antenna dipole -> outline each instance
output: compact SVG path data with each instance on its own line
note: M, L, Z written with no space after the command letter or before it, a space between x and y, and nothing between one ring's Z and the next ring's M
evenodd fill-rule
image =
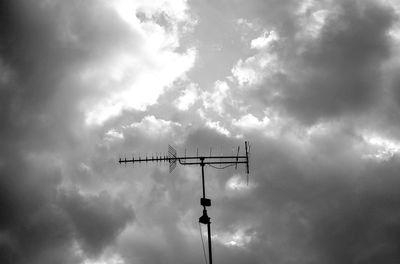
M197 151L197 156L186 156L186 149L184 156L178 156L176 150L170 145L168 145L168 154L163 156L156 153L156 156L141 158L141 157L129 159L124 158L124 159L119 158L119 164L149 162L160 162L164 161L169 163L169 172L171 173L175 168L178 162L181 165L200 165L202 174L202 192L203 196L200 200L200 203L203 208L203 214L199 219L199 223L207 225L208 242L209 260L209 264L212 264L211 228L211 224L210 217L208 216L206 207L211 207L211 199L206 198L204 172L204 166L207 165L217 169L224 169L231 166L237 167L238 164L246 164L247 183L248 183L249 167L250 146L249 142L245 141L245 155L239 155L240 147L238 147L236 155L220 156L212 156L212 148L210 148L209 156L199 156Z

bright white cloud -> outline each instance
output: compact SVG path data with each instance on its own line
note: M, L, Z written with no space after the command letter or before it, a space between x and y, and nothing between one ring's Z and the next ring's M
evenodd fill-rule
M162 93L176 80L184 76L187 71L192 68L196 57L196 51L192 48L182 52L176 52L180 42L180 23L191 23L191 19L187 12L186 1L141 1L137 2L129 1L118 1L111 4L122 18L132 29L132 43L137 43L138 46L123 50L117 50L112 54L101 61L96 61L92 67L87 67L80 76L85 83L95 87L101 94L96 100L86 103L82 106L86 115L86 124L100 124L112 117L116 116L124 109L146 110L148 106L154 104ZM164 13L169 25L161 25L154 19ZM142 22L136 16L137 11L144 13L149 19Z
M183 91L180 97L177 100L176 99L174 104L179 110L184 111L188 110L196 101L198 99L199 93L197 85L192 83Z
M81 263L84 264L125 264L126 262L118 254L114 254L110 256L103 256L97 259L86 259Z
M391 139L375 134L370 134L366 133L363 137L364 140L367 144L369 148L365 154L364 155L365 158L371 158L379 160L387 160L391 158L395 155L399 153L400 153L400 142L396 140Z
M231 246L244 248L249 243L250 243L255 234L246 234L245 229L243 228L237 228L237 231L236 231L232 233L225 232L227 233L220 233L213 236L213 238L214 238L223 244L227 246Z
M250 113L248 114L243 116L238 119L233 119L232 122L233 125L243 130L258 130L265 129L268 124L270 123L270 119L266 116L261 120L260 120L256 117Z
M203 104L206 109L211 109L218 113L221 116L224 112L224 102L226 98L227 100L229 89L229 87L226 81L216 81L212 91L207 91L202 94Z
M136 1L124 0L119 0L115 2L115 7L119 13L123 16L124 19L132 23L133 23L134 18L131 17L132 11L135 10L145 13L148 18L155 14L165 13L172 19L179 21L184 21L188 19L187 11L188 9L186 0L155 0L151 1L141 0Z
M105 135L105 139L109 141L119 140L124 138L124 137L123 133L116 131L118 130L112 129L108 131L107 131Z
M158 119L154 116L152 115L144 117L140 122L133 123L127 127L124 128L127 129L136 129L143 133L144 134L151 137L159 137L167 134L172 132L174 128L182 127L181 126L181 124L174 122L161 119Z
M232 73L239 83L242 86L246 84L251 85L261 82L262 78L261 77L258 73L256 69L257 67L250 66L253 64L257 66L254 58L252 57L244 61L241 58L238 62L236 66L232 69Z
M221 125L219 121L210 121L210 120L205 123L207 127L208 127L214 130L219 133L228 137L230 137L231 133L230 131Z
M157 52L158 57L147 58L151 60L153 64L148 67L135 71L130 69L130 67L123 69L111 71L111 76L96 76L96 78L115 78L115 76L122 76L121 72L124 71L125 80L115 84L118 88L109 87L114 90L109 92L109 97L103 98L94 106L87 109L86 123L91 124L100 124L108 119L117 115L124 109L134 109L143 111L150 105L156 103L159 96L164 92L165 88L169 86L178 78L188 71L193 65L195 58L195 50L190 50L183 54L167 51L163 51ZM106 84L110 87L113 83L110 79ZM135 76L131 83L129 81Z
M117 255L116 255L109 258L97 260L86 259L82 264L124 264L125 262L122 258Z
M262 49L267 48L276 41L278 40L278 37L275 31L271 31L269 32L263 32L265 33L261 36L251 41L251 48L254 49Z
M225 188L229 195L229 192L234 192L233 196L234 195L237 195L237 192L242 192L247 191L255 187L254 183L252 182L248 182L247 179L248 179L247 176L245 176L238 174L234 174L226 183Z
M278 59L277 55L273 48L275 44L277 45L279 41L279 35L274 31L268 31L270 32L263 33L263 35L251 41L251 48L255 49L259 51L256 55L249 57L246 60L240 59L231 71L240 86L252 86L261 83L265 77L270 76L277 72L282 71L282 70L279 66Z

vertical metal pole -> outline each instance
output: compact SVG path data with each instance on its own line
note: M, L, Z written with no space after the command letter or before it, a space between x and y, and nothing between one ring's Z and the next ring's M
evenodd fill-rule
M209 264L212 264L212 252L211 235L211 228L210 223L211 225L210 219L208 216L207 226L208 240L209 258ZM201 163L200 163L202 170L202 183L203 197L205 200L205 190L204 171L204 165L205 165L204 161L204 157L200 157ZM203 205L203 215L207 216L207 212L206 207L207 206Z
M246 163L246 171L248 175L249 173L249 161L248 154L249 156L248 151L248 143L249 142L245 141L245 147Z
M201 164L202 172L202 185L203 197L205 200L205 189L204 174L204 157L200 157L201 162L200 166ZM205 206L203 206L204 208L205 210Z
M208 238L209 254L209 264L212 264L212 254L211 239L211 225L210 227L211 222L209 221L207 225L208 234Z

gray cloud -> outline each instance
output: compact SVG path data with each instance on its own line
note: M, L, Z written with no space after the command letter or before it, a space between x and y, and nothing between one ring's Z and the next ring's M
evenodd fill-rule
M0 200L1 208L1 233L2 239L0 246L3 253L1 256L3 263L23 263L29 260L33 263L38 263L42 261L45 263L59 260L63 264L63 257L58 258L56 255L51 254L51 250L58 251L68 248L69 232L65 219L58 209L54 206L55 196L55 187L60 181L60 173L56 170L52 169L48 170L43 170L32 166L19 155L14 155L12 152L6 153L2 151L2 157L7 157L1 169L1 196Z
M98 195L83 196L75 192L70 192L61 195L61 203L68 216L71 220L78 239L82 241L83 248L89 255L101 253L105 246L109 245L124 228L128 223L134 219L134 214L132 209L124 206L122 201L112 199L107 192L102 192Z
M244 260L234 257L236 263L244 263L250 260L257 264L267 261L278 263L335 263L339 262L350 263L354 262L369 263L376 261L387 261L392 264L398 260L398 209L397 202L399 198L396 188L399 180L396 175L399 165L398 157L382 163L359 159L356 149L351 150L345 149L350 143L339 139L347 137L343 136L334 142L339 146L329 154L323 154L323 148L328 148L329 141L319 142L312 149L302 150L297 145L273 142L263 142L267 148L257 149L258 143L253 141L254 149L252 157L253 170L249 181L258 184L254 191L243 194L237 192L235 196L224 194L211 194L215 197L214 206L221 208L213 213L215 232L229 232L233 233L242 227L252 239L246 248ZM216 251L224 252L224 258L230 258L241 252L241 248L229 249L217 244ZM306 155L298 155L305 151Z
M88 3L92 8L83 8L77 2L67 5L61 2L29 4L24 1L2 1L0 15L0 54L2 71L8 70L0 85L0 119L2 123L0 130L0 191L1 218L0 223L0 263L79 263L85 258L77 253L74 244L77 239L82 245L84 254L95 255L112 243L118 234L134 217L132 210L105 193L98 196L83 196L76 192L59 193L62 183L73 178L70 167L78 166L86 153L79 148L80 145L93 146L92 142L82 132L82 115L76 107L85 93L70 80L82 64L95 59L101 52L106 53L108 47L122 44L126 27L109 23L100 24L98 18L114 21L118 24L118 20L112 18L116 14L94 2ZM75 32L79 41L74 43L65 38L66 30Z
M283 106L292 114L302 119L306 122L314 122L319 119L336 117L349 112L360 112L366 110L377 102L382 95L382 74L381 70L382 64L391 54L391 44L387 33L395 20L393 10L374 1L368 1L358 4L354 1L344 1L340 3L338 14L334 13L327 20L318 39L308 44L294 65L294 76L289 78L287 85L283 90Z

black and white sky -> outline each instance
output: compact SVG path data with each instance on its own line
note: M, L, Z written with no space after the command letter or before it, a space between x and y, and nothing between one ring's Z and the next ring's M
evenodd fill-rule
M169 175L168 165L119 166L118 158L166 152L169 143L182 154L208 153L211 146L214 154L229 154L246 140L252 143L249 185L243 167L218 170L206 167L207 195L213 200L209 213L212 222L214 263L244 263L275 264L400 263L400 2L395 0L71 0L1 0L0 8L0 263L147 264L205 263L197 219L202 215L200 167L178 167Z

